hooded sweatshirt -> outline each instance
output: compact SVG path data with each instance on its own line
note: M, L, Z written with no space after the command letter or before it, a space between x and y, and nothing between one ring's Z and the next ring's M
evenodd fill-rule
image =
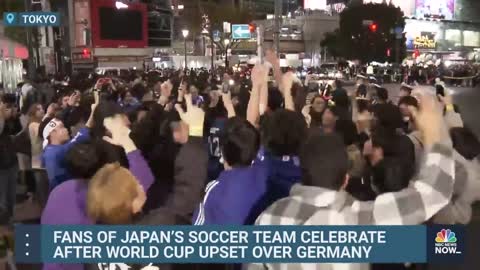
M81 179L65 181L56 187L50 194L48 200L41 217L41 224L52 225L92 225L93 223L86 214L86 198L88 187L87 181ZM130 171L138 180L146 192L154 181L153 175L148 165L138 149L127 154L130 166ZM77 264L70 264L66 265L60 264L44 264L43 270L60 270L64 269L73 270L84 270L83 265Z

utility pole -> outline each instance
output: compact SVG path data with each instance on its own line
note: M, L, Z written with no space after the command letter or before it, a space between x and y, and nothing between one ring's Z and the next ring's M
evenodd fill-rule
M257 54L261 61L261 64L265 63L264 62L264 53L263 42L264 36L263 27L262 25L258 25L256 30L257 32Z
M216 51L215 48L214 40L213 39L213 35L211 38L211 70L213 75L215 67L214 60L214 55Z
M35 65L33 60L34 51L33 53L32 35L32 31L30 27L26 27L25 29L27 36L27 46L29 55L28 62L28 75L29 79L33 79L35 74L36 69L34 65ZM27 12L29 12L31 8L30 3L31 5L30 0L24 0L25 10Z
M282 20L282 0L275 0L275 14L274 33L274 48L277 54L278 56L280 52L280 32Z
M395 43L395 61L398 65L402 64L400 62L400 39L396 38Z

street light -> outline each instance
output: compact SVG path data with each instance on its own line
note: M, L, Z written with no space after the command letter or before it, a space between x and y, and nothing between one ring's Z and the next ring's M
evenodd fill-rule
M124 9L128 8L128 5L120 1L116 1L115 4L116 8L119 9Z
M184 42L185 56L185 69L187 69L187 38L189 34L189 30L184 29L183 31L182 29L182 34L184 38Z
M230 40L228 39L224 39L225 49L225 67L227 70L228 66L228 45L230 44Z

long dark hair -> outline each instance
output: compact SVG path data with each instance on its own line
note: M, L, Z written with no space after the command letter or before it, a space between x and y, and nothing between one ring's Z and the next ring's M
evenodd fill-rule
M312 98L311 103L312 105L317 98L319 98L323 100L325 104L324 108L321 112L317 112L313 109L313 105L310 109L310 111L309 113L311 117L311 122L310 126L313 127L320 127L322 124L322 118L324 113L327 108L328 104L328 102L323 96L319 95L316 95Z

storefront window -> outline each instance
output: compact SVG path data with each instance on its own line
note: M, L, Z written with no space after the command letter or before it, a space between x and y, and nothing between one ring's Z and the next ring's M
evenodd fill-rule
M449 29L445 31L445 39L450 42L455 46L461 46L461 30L451 29Z
M472 31L465 31L463 32L464 38L464 46L471 47L480 47L480 32Z

